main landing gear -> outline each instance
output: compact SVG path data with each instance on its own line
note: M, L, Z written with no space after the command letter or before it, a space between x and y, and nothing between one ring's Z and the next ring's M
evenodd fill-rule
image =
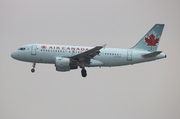
M35 64L34 62L32 66L33 68L31 70L32 73L36 72L35 71L36 62Z
M86 77L87 76L87 72L86 72L85 68L82 68L81 72L82 76L82 77Z

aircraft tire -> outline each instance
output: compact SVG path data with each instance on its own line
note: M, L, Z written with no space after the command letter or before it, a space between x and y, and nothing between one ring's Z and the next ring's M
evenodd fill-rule
M34 73L35 71L35 69L31 69L31 72Z
M82 69L81 71L82 77L86 77L87 75L87 73L85 69Z

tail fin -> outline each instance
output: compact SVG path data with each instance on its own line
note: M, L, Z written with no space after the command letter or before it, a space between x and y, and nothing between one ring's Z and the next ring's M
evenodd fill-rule
M157 51L157 50L159 43L160 39L164 26L164 24L155 24L146 34L132 49L135 49L148 51L153 52Z

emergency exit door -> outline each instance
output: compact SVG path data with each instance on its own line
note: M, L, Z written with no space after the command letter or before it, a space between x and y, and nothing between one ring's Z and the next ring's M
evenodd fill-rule
M133 51L129 50L127 52L127 61L132 61L132 52Z

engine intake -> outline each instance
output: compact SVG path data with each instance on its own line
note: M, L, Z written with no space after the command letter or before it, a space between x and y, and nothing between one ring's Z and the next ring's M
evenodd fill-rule
M70 71L72 69L76 69L79 67L75 66L70 66L70 59L68 58L60 57L56 57L55 59L55 63L56 71L62 71L60 72Z
M61 72L66 71L70 71L70 59L69 58L57 57L55 59L55 64L57 72L58 71L63 71Z

